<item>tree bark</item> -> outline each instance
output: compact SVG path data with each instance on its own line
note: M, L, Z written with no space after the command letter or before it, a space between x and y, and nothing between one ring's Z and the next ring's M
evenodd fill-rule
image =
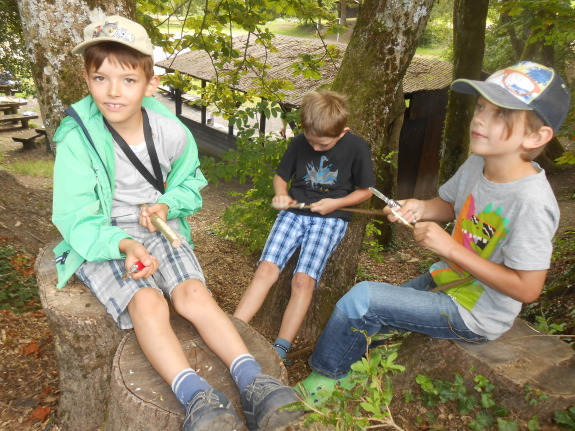
M343 26L347 26L347 4L346 0L341 0L339 1L340 11L340 22L339 24Z
M382 176L383 193L394 191L396 186L395 170L386 164L381 164L381 156L398 150L399 142L398 135L395 131L397 116L392 110L404 75L413 56L419 39L426 25L434 0L412 0L404 3L386 0L367 0L360 11L354 31L332 88L348 97L351 129L370 144L377 176ZM312 341L316 340L332 312L337 301L354 283L360 251L367 221L367 217L356 217L349 225L344 239L329 261L314 295L311 307L300 331L300 335ZM290 297L293 266L288 265L284 270L279 281L275 284L253 324L278 329L280 324L279 311L283 312Z
M49 244L39 252L35 267L41 301L55 342L59 371L61 396L59 402L58 416L62 421L64 430L76 430L97 431L105 419L110 391L110 379L113 356L123 336L129 331L120 330L101 304L88 288L76 279L71 280L61 291L56 289L57 274L53 251L55 242Z
M485 47L485 31L489 0L455 0L454 5L453 27L454 41L454 62L453 79L463 78L477 80L481 80L481 70ZM450 91L449 96L442 146L442 154L439 178L439 185L451 178L468 156L469 150L469 127L473 112L475 97Z
M45 127L51 141L66 108L88 94L81 72L83 65L81 57L71 54L70 50L83 39L83 29L95 14L113 15L118 14L134 19L136 10L135 0L124 0L109 2L104 0L71 2L67 0L56 0L41 3L36 0L17 0L19 8L33 77L37 91L37 97Z
M119 431L178 430L182 428L185 411L174 395L170 386L157 373L145 357L132 330L122 340L114 357L110 387L110 400L107 420L104 429L108 431ZM192 368L214 387L224 393L232 403L239 415L243 415L239 392L226 365L208 348L193 325L182 317L171 315L171 325L181 343ZM230 317L249 350L261 366L263 373L270 375L287 384L287 371L270 343L250 326L236 318Z

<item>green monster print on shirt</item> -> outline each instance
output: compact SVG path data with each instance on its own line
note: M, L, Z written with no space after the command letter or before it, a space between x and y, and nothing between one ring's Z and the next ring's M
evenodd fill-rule
M453 233L453 237L456 241L483 258L489 259L500 240L504 238L508 232L506 227L508 220L502 216L502 207L493 208L493 203L488 204L482 211L476 214L474 197L471 193L467 198L458 216ZM438 287L450 283L456 286L445 289L446 293L457 300L462 306L469 310L473 308L485 288L461 268L443 268L433 265L431 269L431 274Z

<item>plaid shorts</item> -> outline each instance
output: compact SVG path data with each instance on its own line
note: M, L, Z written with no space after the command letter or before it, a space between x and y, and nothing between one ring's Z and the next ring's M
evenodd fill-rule
M125 281L120 280L125 273L125 261L121 259L95 262L85 262L76 270L76 275L93 293L105 307L107 311L114 319L120 329L131 329L133 325L127 309L129 303L136 292L143 288L153 288L170 297L173 289L182 282L189 279L197 279L205 283L204 275L190 245L181 234L177 233L182 239L182 245L177 248L172 247L168 240L158 232L150 233L148 229L138 224L137 215L124 218L113 219L112 224L122 228L136 240L142 243L159 262L159 269L150 277L137 280L128 277ZM177 220L171 220L167 223L177 232Z
M299 258L294 273L304 273L315 279L317 285L329 258L335 250L346 232L348 222L339 218L328 218L295 214L288 211L282 211L278 214L259 261L268 261L277 265L281 272L298 247L301 247Z

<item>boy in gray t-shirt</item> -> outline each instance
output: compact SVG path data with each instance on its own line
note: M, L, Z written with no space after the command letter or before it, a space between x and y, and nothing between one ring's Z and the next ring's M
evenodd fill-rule
M436 253L442 260L432 266L428 272L400 286L365 281L353 287L338 303L317 344L309 363L314 372L295 388L311 404L322 404L326 398L326 392L318 393L319 389L333 390L337 384L351 384L346 377L352 364L361 358L367 348L365 336L351 328L365 331L370 335L398 330L418 332L437 338L476 342L486 342L497 338L510 328L522 305L537 300L543 288L552 253L552 239L558 226L559 208L543 170L532 160L541 152L568 115L570 97L569 89L553 69L530 62L523 62L492 74L486 81L455 80L451 90L479 96L470 128L472 154L452 178L439 189L439 197L426 201L408 198L398 210L383 209L391 222L415 223L414 238L422 246ZM451 235L435 222L454 221L455 225Z

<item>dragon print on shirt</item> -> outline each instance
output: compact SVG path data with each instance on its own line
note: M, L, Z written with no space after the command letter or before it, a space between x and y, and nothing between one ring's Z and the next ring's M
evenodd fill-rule
M321 156L319 165L316 169L312 161L308 163L306 168L308 173L302 178L315 189L317 188L321 188L322 185L332 185L336 183L338 175L338 170L330 171L332 164L328 164L329 162L327 156Z
M458 216L453 233L453 238L469 250L486 259L490 257L497 245L509 232L506 227L508 220L501 215L504 210L500 207L494 208L492 203L488 204L481 212L476 213L474 196L470 194L467 198ZM452 282L455 286L444 290L447 294L456 299L458 303L467 309L471 310L485 289L473 278L466 280L471 275L460 268L445 268L436 264L431 267L431 273L438 287Z

